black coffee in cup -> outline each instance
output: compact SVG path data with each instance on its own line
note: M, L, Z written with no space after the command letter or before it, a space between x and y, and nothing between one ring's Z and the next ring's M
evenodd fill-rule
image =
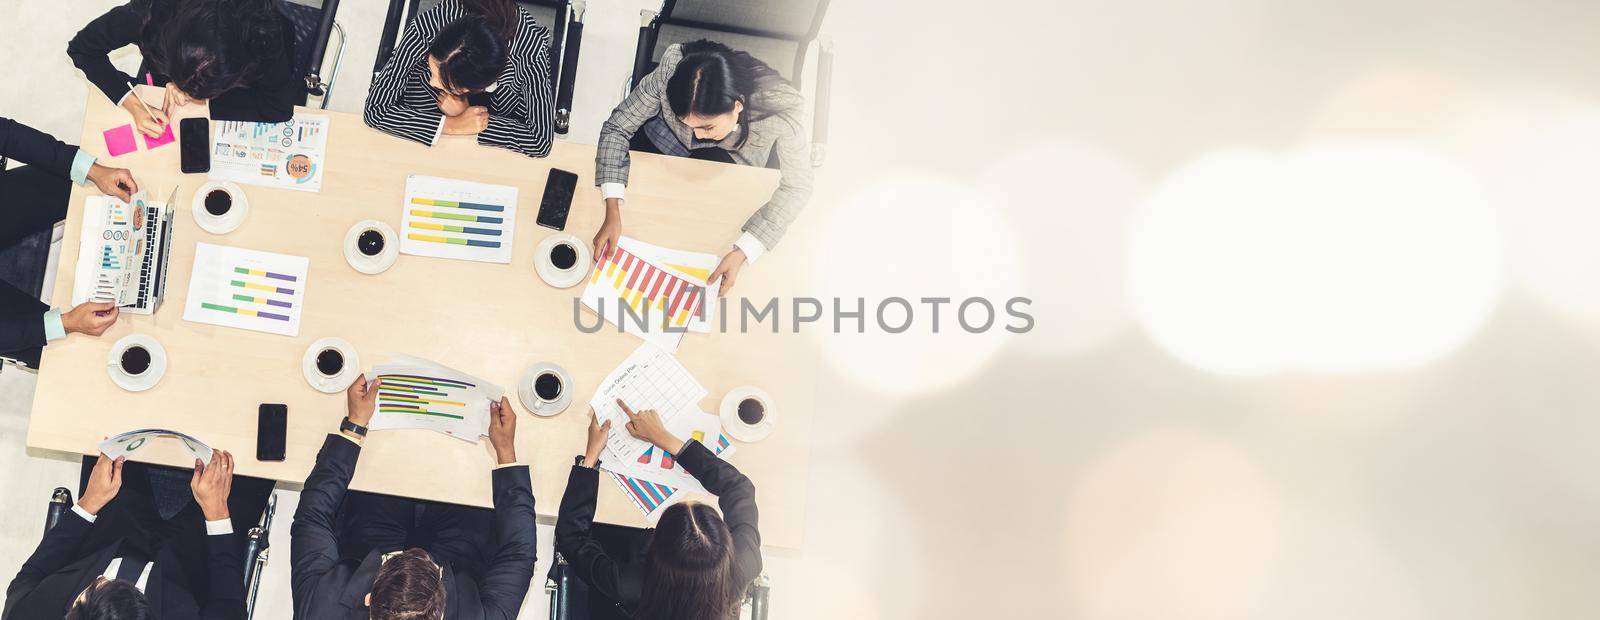
M365 255L370 256L375 256L381 253L385 246L385 239L381 232L376 230L368 229L359 234L357 245L360 252Z
M534 382L534 390L539 399L543 401L554 401L560 397L562 390L562 380L555 374L548 371L537 376Z
M758 423L764 418L765 412L765 405L761 401L754 398L747 398L738 403L738 416L744 423L753 425Z
M336 375L343 369L344 359L342 354L338 349L329 348L321 351L316 357L316 367L321 374L331 377Z
M120 364L123 371L132 376L140 376L150 368L152 358L150 352L144 347L136 345L125 349L120 358Z
M575 266L577 259L577 254L575 248L568 243L559 243L552 248L550 256L552 264L557 268L561 270L568 270Z
M227 191L220 189L212 189L205 197L204 202L204 206L207 212L214 216L221 216L227 213L231 209L232 199L231 195Z

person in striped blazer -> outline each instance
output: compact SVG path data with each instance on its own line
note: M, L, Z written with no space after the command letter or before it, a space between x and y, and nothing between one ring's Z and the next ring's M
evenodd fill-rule
M375 75L365 106L364 123L392 135L431 145L442 135L476 135L478 143L510 149L532 157L547 156L553 142L554 98L550 77L550 33L511 0L446 0L418 14L382 71Z

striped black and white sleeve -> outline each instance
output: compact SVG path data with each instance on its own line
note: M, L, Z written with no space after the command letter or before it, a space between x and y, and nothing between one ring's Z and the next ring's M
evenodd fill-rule
M443 26L446 8L453 3L446 2L418 15L408 28L383 69L375 75L365 105L363 119L368 126L393 135L432 146L437 137L444 117L432 97L408 96L408 91L429 92L425 84L420 84L424 72L419 69L425 58L427 48L434 37Z
M531 157L543 157L549 155L553 139L554 98L550 75L550 60L548 52L551 36L548 30L537 26L524 14L524 33L532 36L520 37L514 53L518 56L512 59L522 95L519 101L503 114L490 113L486 129L478 135L478 143L510 149Z

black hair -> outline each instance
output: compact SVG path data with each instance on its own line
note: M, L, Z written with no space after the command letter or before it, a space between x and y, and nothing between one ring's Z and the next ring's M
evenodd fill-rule
M693 113L704 116L722 115L733 110L735 101L743 104L738 120L739 127L747 127L749 122L770 116L775 111L758 109L753 104L754 94L784 80L779 73L752 55L709 40L702 39L682 45L683 56L667 83L667 98L673 113L681 118ZM751 133L746 129L740 135L735 148L742 147Z
M439 620L443 618L446 596L440 569L427 551L419 548L410 548L384 562L379 568L370 593L370 617L375 620Z
M283 26L281 16L269 0L137 0L132 5L144 15L138 46L150 66L169 78L185 94L200 99L212 99L232 89L247 85L254 80L262 62L291 62L290 58L281 58L288 33Z
M427 53L439 62L439 82L451 90L482 91L498 79L508 62L511 38L500 21L507 18L497 13L492 16L474 12L476 5L508 5L515 15L516 7L508 0L471 0L464 2L469 12L443 28L435 37Z
M725 620L734 618L746 584L736 583L733 559L733 542L730 530L716 510L704 503L686 502L673 505L666 509L651 536L646 555L646 566L640 601L633 617L642 620Z
M84 596L74 602L65 615L63 620L154 620L156 616L144 594L133 584L126 581L113 579L100 581L89 586Z

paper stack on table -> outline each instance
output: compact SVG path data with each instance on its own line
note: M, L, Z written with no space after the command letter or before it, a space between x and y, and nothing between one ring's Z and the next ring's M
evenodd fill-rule
M685 495L681 492L686 489L610 471L609 474L629 498L645 515L648 520L653 523L665 508L683 499ZM733 454L734 449L728 437L718 434L716 443L705 445L721 458L725 459ZM696 482L693 489L703 493L704 489Z
M305 298L309 262L307 258L197 242L183 319L189 321L297 337Z
M489 403L500 400L504 392L500 386L427 360L403 355L393 355L389 364L376 366L368 374L369 380L381 380L377 400L376 410L369 426L370 430L401 429L423 429L434 430L475 444L488 433L490 421Z
M190 454L203 462L210 462L214 450L197 438L181 432L163 429L139 429L122 433L107 439L98 444L98 449L109 458L113 459L134 453L154 439L168 437L179 439Z
M511 262L515 229L518 193L516 187L410 174L406 181L405 201L402 209L401 254L500 263Z
M281 123L269 123L234 121L213 121L211 164L208 179L215 181L228 181L312 192L319 192L326 165L326 142L331 118L325 115L297 113L292 119Z
M597 263L581 296L583 304L606 320L668 351L675 351L686 331L709 332L714 315L716 289L706 283L718 262L716 255L663 248L627 237L620 237L615 250Z

